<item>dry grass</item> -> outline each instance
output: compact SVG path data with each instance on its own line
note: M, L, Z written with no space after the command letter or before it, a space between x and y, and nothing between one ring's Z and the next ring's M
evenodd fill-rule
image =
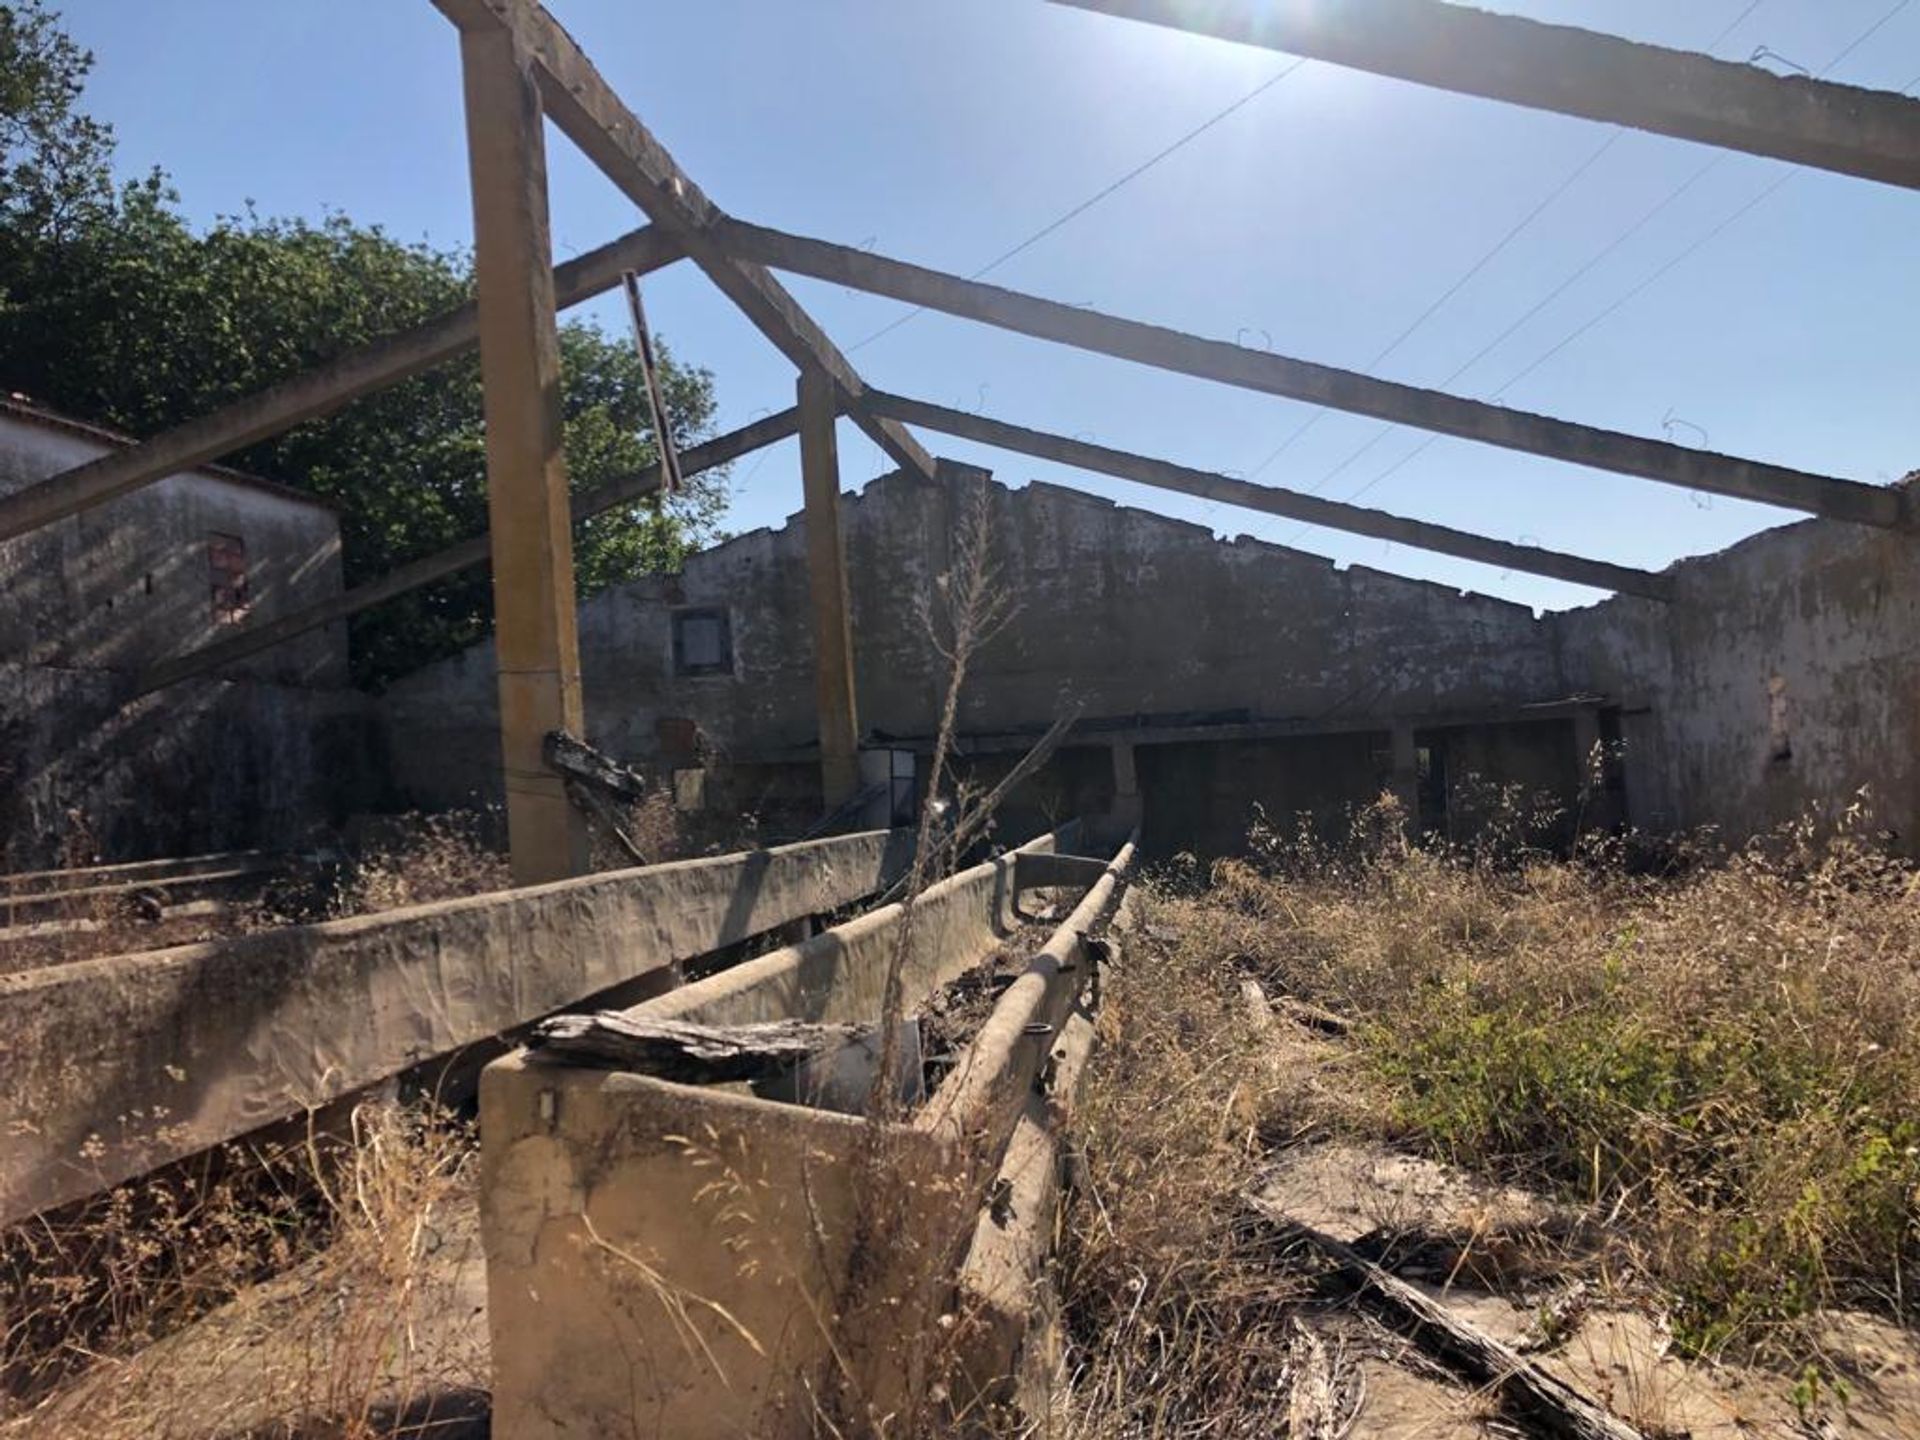
M443 1380L419 1342L418 1328L445 1320L426 1311L444 1301L431 1282L449 1264L448 1236L471 1229L472 1132L437 1112L368 1101L352 1110L338 1133L310 1133L119 1189L86 1207L39 1218L3 1236L0 1420L0 1431L37 1437L213 1435L359 1437L387 1433Z
M291 918L311 918L302 909L330 918L373 913L507 889L512 883L507 857L488 838L495 820L480 812L450 812L439 814L414 813L382 819L363 835L350 857L318 882L319 895L304 897Z
M1858 812L1832 834L1796 825L1727 855L1694 852L1660 875L1636 873L1619 844L1590 844L1571 862L1531 853L1508 826L1488 848L1424 850L1405 845L1390 807L1359 816L1352 843L1335 851L1311 840L1265 837L1252 860L1225 863L1169 908L1187 951L1240 965L1271 986L1355 1018L1355 1050L1367 1081L1361 1114L1386 1135L1449 1160L1586 1203L1618 1219L1635 1247L1638 1268L1670 1303L1677 1340L1692 1353L1752 1352L1799 1359L1808 1340L1797 1320L1824 1306L1867 1307L1909 1324L1917 1314L1909 1276L1920 1253L1920 909L1914 871L1873 844Z
M1255 1024L1238 991L1238 977L1207 948L1183 936L1169 943L1150 939L1106 982L1094 1068L1072 1128L1080 1195L1070 1211L1057 1276L1070 1342L1071 1380L1051 1433L1070 1440L1128 1437L1283 1435L1298 1381L1314 1379L1313 1346L1293 1322L1302 1284L1256 1255L1241 1196L1254 1180L1274 1132L1292 1113L1294 1093L1263 1028ZM1173 916L1157 901L1148 908L1151 934Z

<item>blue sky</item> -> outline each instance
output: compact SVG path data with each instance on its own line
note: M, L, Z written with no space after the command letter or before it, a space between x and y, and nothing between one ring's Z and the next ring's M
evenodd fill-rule
M1566 190L1375 368L1375 373L1600 425L1875 483L1920 467L1913 334L1920 305L1920 195L1627 131L1566 184L1615 131L1309 63L991 275L997 284L1331 364L1366 368L1552 192ZM714 200L741 217L967 274L978 269L1294 63L1287 57L1028 0L550 0L602 71ZM125 172L164 165L196 219L257 205L264 213L317 215L330 208L445 246L471 241L456 36L427 0L65 0L66 26L97 58L86 106L116 127ZM905 307L797 278L789 284L875 386L1212 469L1257 478L1497 536L1649 567L1713 549L1795 515L1401 430L1307 408L926 314L862 346ZM1920 81L1920 4L1846 0L1503 0L1494 7L1692 49L1721 36L1718 55L1819 72L1871 30L1829 77L1894 90ZM930 449L988 465L1010 485L1044 478L1240 533L1548 608L1590 602L1595 592L1195 501L926 435ZM690 266L648 280L648 316L679 355L715 371L722 430L793 401L790 367ZM556 134L549 134L554 237L560 259L635 227L642 217ZM730 528L776 523L801 500L797 452L790 442L737 465ZM843 423L842 475L851 488L889 467L880 451ZM618 327L622 313L604 300L589 310Z

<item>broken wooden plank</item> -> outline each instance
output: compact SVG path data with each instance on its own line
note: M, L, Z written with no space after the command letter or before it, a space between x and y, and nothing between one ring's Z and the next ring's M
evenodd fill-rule
M684 1083L712 1083L766 1079L790 1070L814 1056L849 1045L866 1034L866 1027L789 1020L733 1025L709 1025L677 1020L651 1020L618 1011L553 1017L534 1026L531 1047L570 1062L626 1070Z
M1354 1248L1289 1216L1274 1203L1258 1195L1246 1195L1246 1203L1261 1220L1272 1226L1281 1238L1304 1241L1331 1263L1342 1280L1354 1288L1356 1297L1392 1329L1410 1337L1439 1362L1470 1383L1487 1388L1505 1404L1564 1440L1647 1440L1647 1436L1569 1384L1453 1313L1444 1305L1361 1256Z
M563 730L556 730L546 735L543 747L543 757L550 768L629 803L640 803L652 792L643 777L631 769L618 763L593 746Z
M652 337L646 318L637 274L629 272L623 276L623 283L654 429L656 449L659 457L662 491L669 495L676 494L683 488L678 457L670 419L666 409Z
M1295 996L1281 995L1274 1007L1302 1027L1333 1036L1344 1036L1350 1033L1353 1023L1343 1016Z

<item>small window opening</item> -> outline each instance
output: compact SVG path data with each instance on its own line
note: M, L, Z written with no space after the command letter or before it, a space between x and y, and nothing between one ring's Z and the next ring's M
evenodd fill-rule
M245 542L241 537L215 532L208 535L208 560L212 618L217 624L237 623L245 619L250 608Z
M678 610L672 616L672 635L674 670L680 676L731 675L734 670L729 613L722 608Z

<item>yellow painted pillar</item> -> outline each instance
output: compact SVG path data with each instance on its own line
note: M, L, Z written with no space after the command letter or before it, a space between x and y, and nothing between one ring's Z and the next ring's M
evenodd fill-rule
M838 407L833 385L824 375L803 370L797 383L809 583L816 658L817 702L824 805L830 811L851 799L859 789L858 728L846 565L840 519L840 487L835 429Z
M583 873L588 865L584 819L567 799L561 780L542 760L542 739L553 728L583 734L568 481L563 452L559 360L550 248L542 108L529 61L504 27L490 27L461 34L472 186L502 751L514 883L531 884Z

